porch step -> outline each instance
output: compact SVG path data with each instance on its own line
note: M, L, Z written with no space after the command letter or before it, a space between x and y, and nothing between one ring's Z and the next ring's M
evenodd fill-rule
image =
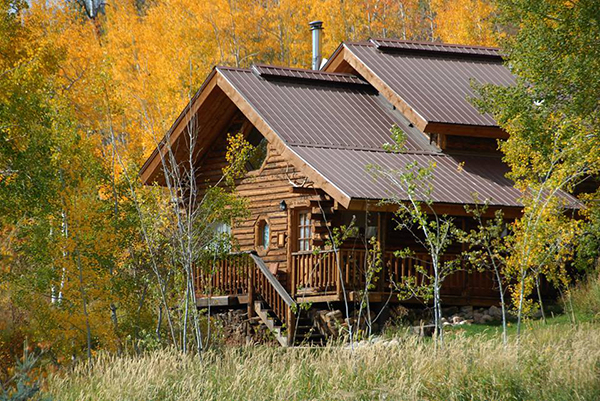
M282 346L287 347L289 346L288 342L287 337L283 334L282 327L275 318L268 313L273 311L263 307L262 301L255 301L254 303L255 311L262 321L267 327L275 336L277 340Z
M316 344L325 345L327 339L320 332L314 324L313 319L309 317L306 313L301 312L297 319L294 343L295 346L304 345L314 345Z
M303 326L302 328L300 327L297 328L294 345L302 345L307 343L314 344L319 344L324 345L326 342L326 338L320 333L316 327L312 326Z

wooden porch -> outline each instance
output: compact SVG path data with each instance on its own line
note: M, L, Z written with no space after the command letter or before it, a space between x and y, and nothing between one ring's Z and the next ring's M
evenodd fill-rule
M431 270L428 254L417 254L412 258L397 258L392 251L380 253L380 262L374 263L375 254L366 250L342 249L337 251L297 252L291 254L290 270L284 280L279 273L272 273L260 257L253 253L232 254L221 260L203 264L198 267L196 277L196 291L199 307L218 306L247 305L249 316L259 315L263 320L271 318L272 329L280 334L282 345L290 345L294 339L284 332L284 326L290 334L295 326L295 314L299 303L341 302L345 300L352 302L359 301L367 288L370 302L401 302L396 295L398 286L408 277L414 277L420 284L426 279L417 269L418 265ZM497 288L490 272L469 272L459 269L443 282L442 295L445 304L452 305L470 304L475 305L489 305L498 303ZM442 259L451 260L458 258L459 254L446 254ZM407 302L421 302L413 298Z
M415 254L413 258L397 258L392 251L383 252L379 272L373 271L369 274L369 269L374 270L373 255L366 250L341 249L336 252L330 250L317 252L309 251L291 253L291 263L287 281L289 285L282 284L273 273L268 272L296 302L344 301L343 291L348 295L360 291L365 291L368 279L371 284L369 292L373 294L393 292L407 277L415 277L416 282L422 282L425 278L416 269L417 264L431 270L429 255L425 254ZM265 278L257 274L256 262L252 258L261 259L251 253L243 253L229 256L198 269L196 277L196 290L199 298L225 296L233 296L245 303L245 298L258 290L262 294L268 286ZM464 301L476 301L490 298L497 299L497 290L491 273L474 271L468 272L463 268L455 272L444 281L442 296L460 298ZM447 261L459 258L459 254L445 254L442 260ZM271 298L273 294L264 294Z

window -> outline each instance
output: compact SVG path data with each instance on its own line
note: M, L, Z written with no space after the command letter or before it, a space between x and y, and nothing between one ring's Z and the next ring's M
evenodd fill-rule
M253 128L247 138L248 143L250 143L254 148L253 152L249 157L247 161L246 166L247 171L252 171L257 170L261 168L267 156L267 148L268 142L256 128Z
M259 223L258 227L257 240L257 245L258 247L262 247L263 250L267 250L269 246L270 240L270 228L269 223L265 220L263 220Z
M205 248L217 252L231 252L231 228L229 224L225 222L217 222L212 224L212 238Z
M310 242L312 236L311 229L310 213L308 211L304 211L298 213L298 251L308 251L311 249Z
M363 238L367 240L377 236L378 228L377 213L369 213L358 211L345 211L340 213L341 218L339 223L344 226L349 230L345 235L349 238Z

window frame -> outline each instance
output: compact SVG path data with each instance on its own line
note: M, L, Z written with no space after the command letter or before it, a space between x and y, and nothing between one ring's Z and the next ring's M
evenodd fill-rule
M272 235L273 235L272 226L268 217L264 216L259 216L256 221L254 229L254 241L255 249L259 255L263 256L271 249ZM268 226L268 236L266 245L264 242L264 230L263 232L265 226Z
M294 230L294 246L296 252L308 252L312 251L313 245L313 233L312 214L310 209L304 208L295 209Z
M264 141L266 147L265 156L260 167L250 170L247 165L244 166L246 170L246 176L257 176L261 174L266 166L270 156L271 151L270 147L270 143L264 135L254 126L250 125L248 132L245 136L245 140L248 141L251 134L255 131L262 136L261 140L255 147L259 146L262 141Z

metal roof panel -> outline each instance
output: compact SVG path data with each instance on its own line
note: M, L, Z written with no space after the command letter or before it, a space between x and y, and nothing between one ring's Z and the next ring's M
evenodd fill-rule
M390 108L384 107L381 97L370 85L350 85L338 87L326 84L320 79L291 80L268 80L253 73L249 70L231 69L219 67L219 71L268 123L287 145L305 145L354 149L381 149L383 144L391 141L390 128L397 124L407 135L407 149L414 151L434 152L438 150L423 139L423 134L410 124L406 119Z
M417 50L409 53L382 51L375 45L380 40L375 40L374 43L364 44L350 43L346 44L347 49L388 86L395 93L428 122L485 126L497 126L495 120L488 114L482 115L468 100L476 95L471 86L471 81L507 86L514 84L515 78L503 64L501 57L481 59L481 55L491 55L495 49L417 43L398 41L383 42L404 48ZM451 54L436 55L437 51Z
M421 201L426 200L425 191L427 184L432 186L431 200L437 203L466 204L474 204L473 194L477 194L480 201L487 201L493 206L523 207L520 201L522 194L505 175L508 171L508 166L498 157L466 155L398 153L392 153L380 151L337 149L328 149L313 147L292 146L292 149L330 181L354 199L382 199L397 198L403 200L408 199L405 191L390 180L369 170L367 166L376 166L387 171L406 171L406 167L411 163L416 163L421 167L426 167L435 162L431 179L426 182L422 182ZM578 200L562 192L561 196L571 205L576 205Z

